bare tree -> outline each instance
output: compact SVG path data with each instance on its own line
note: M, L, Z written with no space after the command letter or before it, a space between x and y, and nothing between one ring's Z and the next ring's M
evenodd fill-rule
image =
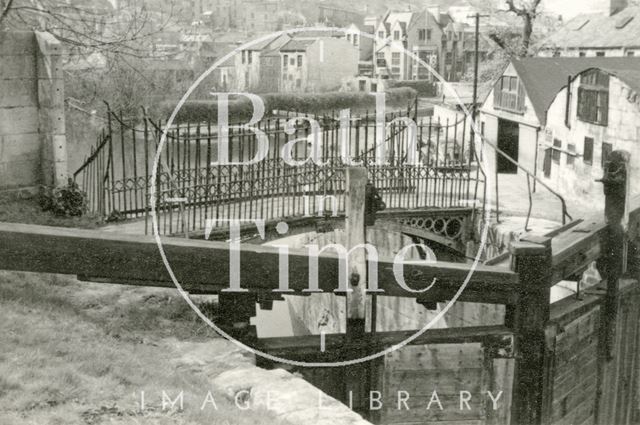
M166 8L157 7L151 10L142 2L134 0L116 9L112 8L109 2L85 2L78 0L0 0L0 29L23 29L47 31L63 42L75 53L98 51L141 57L148 56L147 42L153 35L163 31L170 23L174 14L173 3L169 3Z
M508 11L515 14L522 19L523 25L522 29L521 50L520 55L524 56L528 54L532 36L534 23L538 14L538 7L540 6L541 0L506 0L506 6L508 7Z

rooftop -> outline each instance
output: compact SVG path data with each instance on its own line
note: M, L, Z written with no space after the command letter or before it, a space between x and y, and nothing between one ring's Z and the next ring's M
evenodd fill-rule
M311 39L292 39L281 47L280 51L284 52L291 51L306 51L307 48L317 40Z
M573 79L586 70L598 68L620 79L631 87L635 91L640 92L640 58L630 57L585 57L581 58L533 58L513 59L512 63L524 86L527 96L530 100L541 125L546 125L546 113L558 93L566 87L569 76Z
M569 21L560 29L544 41L544 48L605 48L636 47L640 46L640 6L626 8L611 16L603 14L587 14L579 15Z

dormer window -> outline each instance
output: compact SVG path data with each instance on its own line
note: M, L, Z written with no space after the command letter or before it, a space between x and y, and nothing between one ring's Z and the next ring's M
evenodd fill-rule
M594 69L584 73L581 77L578 92L578 99L577 116L579 120L590 123L607 127L608 121L609 91L609 74L596 69Z
M378 36L380 39L384 39L385 37L385 33L384 31L380 31L378 32Z
M393 39L395 40L399 40L400 38L400 31L397 31L397 30L393 32Z
M525 97L524 88L517 76L504 76L499 79L494 87L494 108L521 114L525 112Z

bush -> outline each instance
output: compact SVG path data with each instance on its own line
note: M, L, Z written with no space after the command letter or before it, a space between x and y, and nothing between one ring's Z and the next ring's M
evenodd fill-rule
M375 97L368 93L358 92L327 92L325 93L273 93L260 95L264 103L265 109L265 115L269 115L273 110L299 111L304 113L317 114L325 113L335 110L350 108L375 108ZM217 103L213 100L192 100L186 102L177 113L175 122L190 122L217 121ZM417 94L416 90L410 87L399 87L386 90L386 102L388 106L405 106L414 100ZM229 107L230 122L245 121L251 117L253 110L250 100L244 97L229 101ZM166 101L160 109L164 117L169 117L176 105Z
M430 81L426 80L407 80L399 81L389 80L388 85L394 90L401 88L408 88L412 89L416 91L418 95L426 97L433 97L437 95L436 84Z
M49 188L45 190L41 197L41 206L44 211L49 211L58 216L64 216L68 217L77 216L81 216L87 212L88 208L86 195L72 179L68 179L68 184L51 189Z

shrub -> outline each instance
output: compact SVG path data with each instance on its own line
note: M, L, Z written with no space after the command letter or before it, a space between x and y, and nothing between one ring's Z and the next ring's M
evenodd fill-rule
M368 93L358 92L328 92L324 93L273 93L260 95L264 103L266 116L274 110L300 111L304 113L319 114L335 110L350 108L375 108L375 97ZM213 100L193 100L185 102L176 115L175 122L190 122L217 121L217 102ZM414 100L417 94L416 90L410 87L399 87L386 90L386 102L388 106L405 106ZM231 122L244 121L248 120L253 112L252 105L249 99L244 97L228 101L229 114ZM176 104L164 103L160 109L164 117L168 117L172 112Z
M437 95L436 84L430 81L426 80L403 80L399 81L389 80L388 84L392 91L401 88L408 88L412 89L416 91L418 95L426 97L433 97Z
M49 211L58 216L81 216L88 211L86 195L71 178L66 185L59 186L53 189L49 188L45 190L41 197L41 206L44 211Z

